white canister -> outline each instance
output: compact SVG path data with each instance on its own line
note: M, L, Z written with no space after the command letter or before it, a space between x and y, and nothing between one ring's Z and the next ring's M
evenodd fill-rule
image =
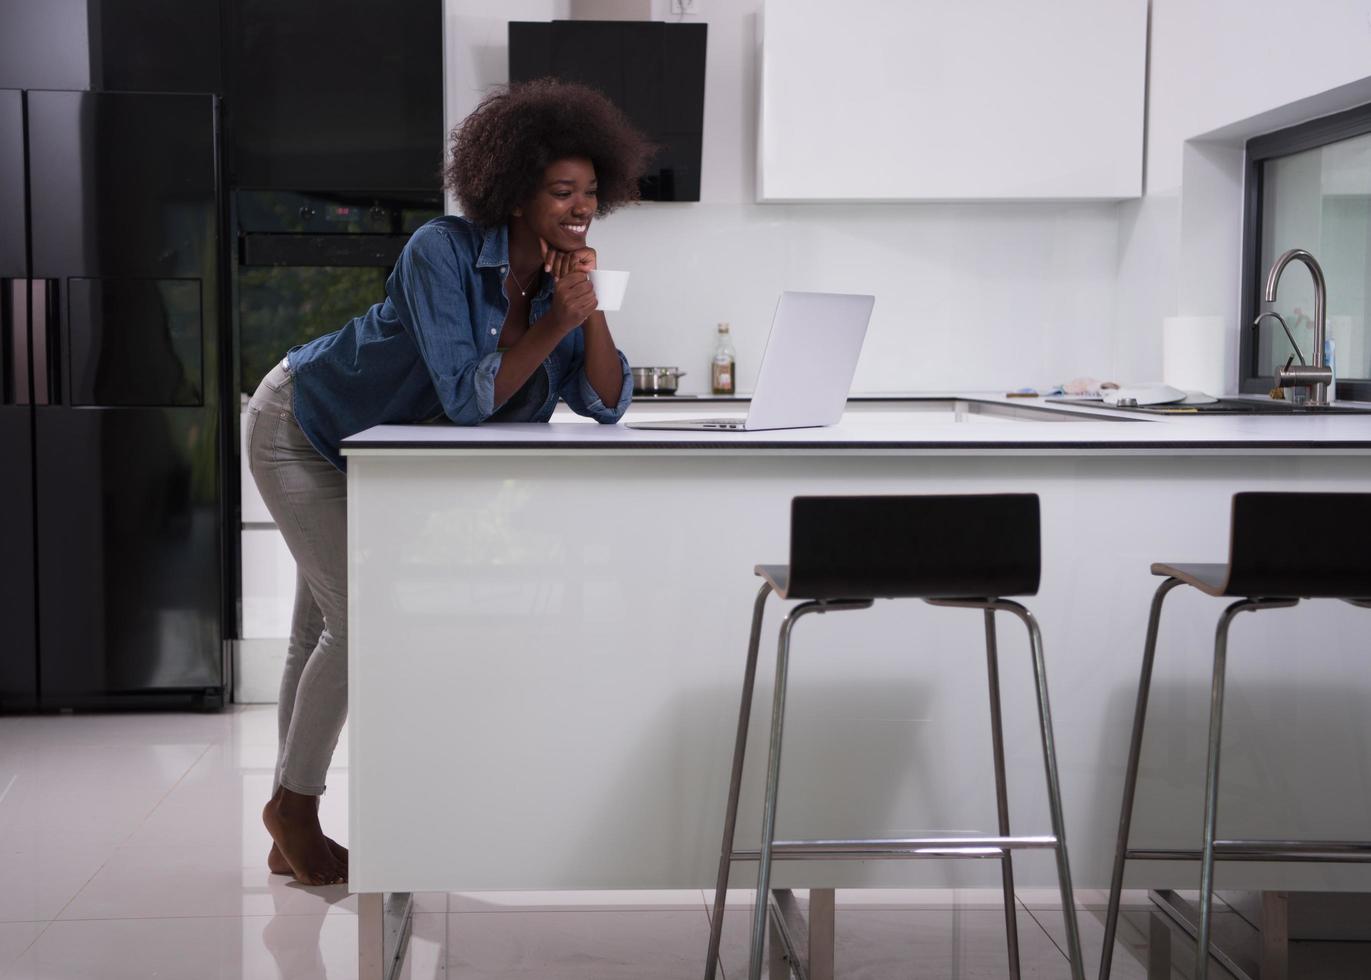
M1170 386L1187 391L1199 391L1216 397L1228 392L1230 371L1230 340L1223 317L1215 315L1167 316L1163 322L1163 381Z

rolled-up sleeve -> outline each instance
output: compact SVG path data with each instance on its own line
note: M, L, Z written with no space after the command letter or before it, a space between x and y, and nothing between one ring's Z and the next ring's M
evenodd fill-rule
M494 380L502 359L498 351L482 356L475 343L469 301L465 291L462 261L452 237L440 227L425 224L409 239L387 283L387 293L420 352L447 418L459 425L476 425L494 412Z
M445 411L452 420L461 424L474 424L489 417L496 410L494 392L495 380L501 366L503 354L499 352L493 352L478 360L472 375L472 383L475 389L475 405L479 414L478 418L469 423L459 419L444 405Z
M607 406L586 377L583 348L579 336L577 342L577 356L566 380L561 387L561 396L572 410L581 415L594 419L603 424L615 424L622 418L632 400L632 376L627 359L621 351L617 351L622 370L622 380L620 397L614 406Z

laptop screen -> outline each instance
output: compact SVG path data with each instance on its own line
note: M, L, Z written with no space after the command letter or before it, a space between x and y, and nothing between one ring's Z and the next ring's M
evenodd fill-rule
M838 421L844 411L873 306L875 296L783 291L777 306L747 418L747 429L785 428L831 425Z

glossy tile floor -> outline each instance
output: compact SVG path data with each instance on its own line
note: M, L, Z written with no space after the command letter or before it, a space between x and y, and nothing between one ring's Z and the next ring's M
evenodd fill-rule
M357 975L355 901L344 888L304 889L265 871L269 841L258 816L270 787L275 748L275 708L250 707L213 714L74 715L0 718L0 978L7 980L273 978L346 980ZM707 898L701 891L685 892L419 895L405 976L482 980L699 980L707 939ZM1008 975L998 892L839 892L836 964L840 978L970 980ZM1068 978L1060 904L1049 891L1020 894L1018 917L1025 978ZM1115 978L1146 978L1148 915L1145 897L1133 893L1115 958ZM727 913L721 975L729 980L745 975L748 894L739 892ZM324 829L346 844L347 739L343 739L321 808ZM1088 976L1098 969L1101 938L1101 895L1085 895L1081 920ZM1183 942L1177 944L1175 977L1190 973Z

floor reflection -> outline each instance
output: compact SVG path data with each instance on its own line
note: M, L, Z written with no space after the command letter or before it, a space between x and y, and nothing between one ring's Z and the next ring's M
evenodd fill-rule
M323 955L321 939L327 915L300 915L297 906L286 898L293 891L303 891L330 908L349 898L346 886L306 887L290 882L283 888L270 889L277 910L262 930L261 939L277 968L277 976L285 980L329 980L330 975ZM275 876L279 880L284 880L284 876ZM355 966L349 975L355 975Z
M275 755L275 711L267 705L206 715L91 715L0 718L0 976L4 980L238 980L355 980L358 968L357 898L342 887L304 888L264 867L270 842L260 821ZM401 976L414 980L700 980L708 935L707 897L699 891L623 893L499 893L476 895L417 894L412 936ZM894 890L838 893L838 975L846 980L1001 980L1008 975L1003 916L997 890ZM1128 892L1112 962L1114 980L1188 980L1193 975L1194 941L1138 892ZM1019 928L1025 980L1068 980L1063 920L1055 889L1020 890ZM1338 980L1371 978L1371 942L1295 942L1289 948L1291 979ZM744 977L750 896L730 896L722 954L725 980ZM1083 888L1079 920L1087 977L1096 978L1103 946L1103 897ZM346 832L347 760L344 742L320 809L326 830ZM1216 913L1216 937L1245 928L1238 901L1232 896ZM1236 980L1230 972L1214 967L1214 980Z

